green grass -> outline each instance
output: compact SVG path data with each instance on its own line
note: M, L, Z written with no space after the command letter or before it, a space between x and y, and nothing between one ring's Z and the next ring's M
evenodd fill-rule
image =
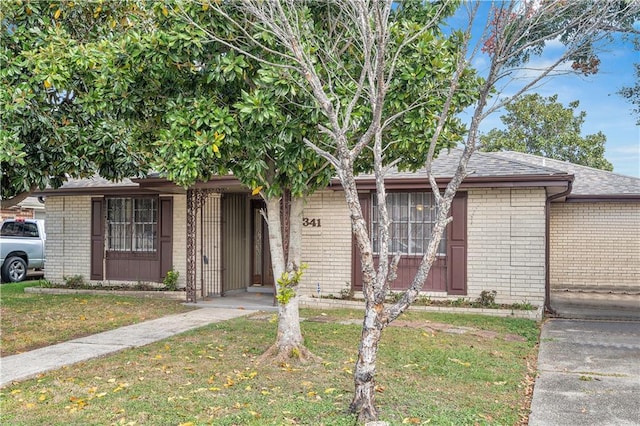
M3 423L15 425L75 425L98 424L175 425L354 425L354 418L344 413L351 399L353 388L352 372L361 330L359 324L340 325L337 320L352 319L358 322L363 313L349 310L303 311L302 316L309 319L301 324L306 344L323 361L307 365L257 365L254 360L274 342L276 331L275 317L263 314L254 318L242 318L215 324L141 348L129 350L45 374L38 378L3 388L0 392ZM538 327L533 321L482 317L412 313L401 319L410 319L415 327L391 327L385 330L379 349L376 402L382 418L391 424L482 425L514 425L526 418L527 404L528 362L535 358ZM425 331L419 324L448 323L498 332L495 338ZM513 333L525 338L518 341L505 340L504 335Z
M53 295L24 293L24 287L36 286L40 283L36 281L0 285L0 342L1 346L0 355L5 356L72 339L78 337L144 321L175 313L184 312L191 309L182 305L180 301L151 298L139 298L122 296L96 295Z

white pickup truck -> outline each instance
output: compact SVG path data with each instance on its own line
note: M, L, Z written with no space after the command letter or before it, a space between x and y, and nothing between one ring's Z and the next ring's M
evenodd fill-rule
M46 238L44 222L40 220L18 219L12 219L3 221L0 227L0 276L3 282L18 282L22 281L26 278L28 269L40 269L44 268L45 258L45 244Z

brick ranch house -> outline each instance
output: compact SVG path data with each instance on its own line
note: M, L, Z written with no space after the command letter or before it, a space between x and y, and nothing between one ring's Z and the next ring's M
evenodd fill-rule
M424 294L434 298L478 298L482 290L496 290L496 302L542 304L551 289L640 292L640 179L526 154L511 152L489 153L475 152L469 164L469 172L452 206L453 221L449 226L437 259L424 288ZM63 283L64 277L80 275L94 283L116 283L161 282L169 269L180 272L179 287L186 287L188 301L249 291L273 291L266 225L260 214L263 202L231 176L219 177L185 190L158 176L113 183L100 178L70 181L57 190L45 190L37 195L47 196L47 279ZM349 216L340 184L334 184L308 197L304 211L303 260L309 265L300 288L303 295L339 295L343 290L361 290L358 256L352 238ZM386 180L392 217L392 250L403 253L395 289L408 285L428 239L434 211L432 196L424 174L392 172ZM377 214L372 202L376 185L370 175L358 177L362 204L370 225L375 230ZM454 170L461 151L442 152L433 167L438 183L444 186Z
M7 219L37 219L44 220L46 216L44 202L35 197L28 197L16 205L11 207L0 209L0 221L3 221Z

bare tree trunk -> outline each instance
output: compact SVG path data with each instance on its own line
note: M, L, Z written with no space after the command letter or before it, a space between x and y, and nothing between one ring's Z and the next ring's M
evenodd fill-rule
M297 290L297 283L291 286L283 277L294 277L301 272L301 245L303 197L292 197L288 223L290 227L289 233L288 256L285 256L283 240L282 224L280 215L282 198L266 198L268 231L272 262L272 268L276 286L278 305L278 331L276 341L257 361L261 362L267 361L279 364L294 360L303 362L318 359L304 345L300 326L299 313L299 298Z
M378 415L375 405L375 385L376 363L379 342L382 334L383 326L381 319L383 308L382 304L377 304L372 308L367 301L367 306L365 310L365 318L363 324L358 354L358 358L354 370L354 376L355 390L353 399L349 407L349 412L357 414L360 421L376 420Z
M374 282L377 276L373 260L373 250L367 227L359 200L355 178L352 172L352 167L345 165L338 173L341 180L351 217L352 228L360 254L363 276L363 292L365 299L365 312L358 354L358 358L354 367L354 396L349 407L349 412L356 414L361 421L376 420L378 415L375 405L375 382L377 351L383 328L384 298L380 299Z

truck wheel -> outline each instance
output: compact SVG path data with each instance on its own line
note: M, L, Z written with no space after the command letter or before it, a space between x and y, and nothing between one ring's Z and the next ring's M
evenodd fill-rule
M18 257L11 257L5 261L2 267L2 278L4 282L19 282L23 281L26 277L27 271L27 264L22 258Z

